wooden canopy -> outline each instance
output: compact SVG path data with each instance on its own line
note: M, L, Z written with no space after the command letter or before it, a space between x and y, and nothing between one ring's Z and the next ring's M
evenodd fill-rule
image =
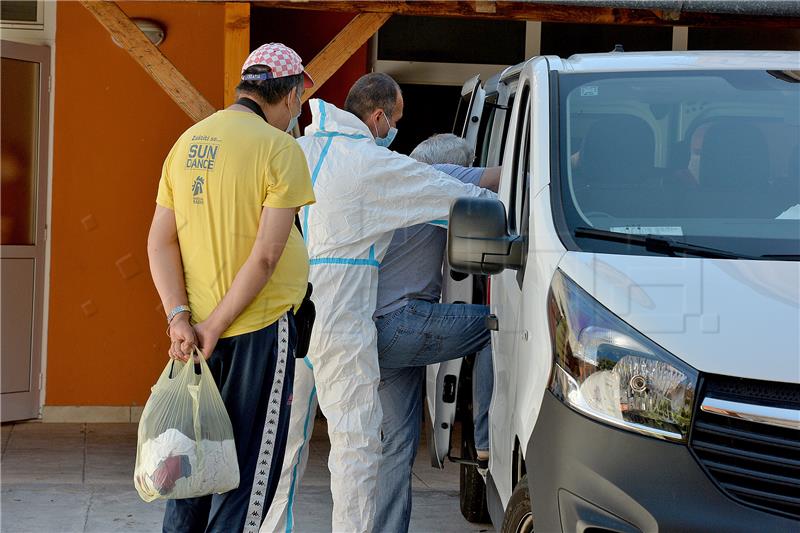
M741 0L735 1L717 0L713 3L707 1L704 9L693 8L689 2L672 0L631 2L621 1L555 0L545 1L527 0L505 1L479 0L414 0L410 1L384 0L277 0L273 1L253 1L252 4L265 7L342 12L377 13L419 16L437 16L457 18L498 19L568 23L685 26L770 27L800 27L800 9L776 11L787 15L776 15L765 12L770 8L781 8L775 5L759 10L747 7L747 2Z
M357 14L340 33L305 67L315 81L315 86L304 92L303 101L307 100L394 14L426 16L604 24L749 27L754 28L800 27L800 13L793 12L774 14L747 12L698 11L689 9L686 2L642 2L634 7L628 2L605 2L455 0L371 1L276 0L272 1L225 1L225 105L233 103L235 82L239 76L239 68L249 52L249 17L251 4L263 7L348 12ZM81 0L82 4L185 112L196 122L215 112L214 108L112 0Z

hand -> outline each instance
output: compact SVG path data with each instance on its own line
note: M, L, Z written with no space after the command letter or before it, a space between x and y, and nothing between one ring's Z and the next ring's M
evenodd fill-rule
M220 336L222 332L217 329L207 320L194 325L194 330L198 341L197 345L206 360L212 355Z
M171 340L171 344L168 357L186 362L187 361L197 343L196 334L189 321L189 313L180 313L174 317L169 328L169 335Z

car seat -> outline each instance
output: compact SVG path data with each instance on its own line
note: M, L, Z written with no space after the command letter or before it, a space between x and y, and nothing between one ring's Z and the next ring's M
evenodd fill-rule
M767 143L763 134L755 125L742 120L724 120L713 124L705 134L699 163L698 216L732 218L752 218L769 217L773 210L770 189L770 155Z
M649 206L657 200L653 186L655 139L653 131L643 119L629 115L610 115L599 119L591 126L582 141L578 161L573 176L573 187L580 209L585 213L599 213L623 217L638 216L649 213Z

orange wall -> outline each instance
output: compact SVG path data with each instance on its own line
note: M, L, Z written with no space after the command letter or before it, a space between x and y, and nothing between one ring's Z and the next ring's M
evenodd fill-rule
M163 311L149 274L146 243L162 161L177 136L192 122L128 54L114 44L106 30L77 2L59 2L57 8L54 160L52 194L51 267L47 362L46 405L142 405L147 398L149 389L166 362L167 341ZM167 2L119 2L127 15L154 19L166 26L166 39L159 48L216 108L223 105L223 4Z
M57 9L54 164L52 194L51 265L47 363L46 405L143 405L151 387L166 362L167 341L163 311L149 274L146 243L162 161L174 141L192 122L129 55L113 43L105 29L78 3L59 1ZM223 4L170 2L118 2L128 16L154 19L165 25L167 36L159 48L215 107L222 107L224 82L224 8ZM354 15L252 8L251 48L270 41L283 42L299 51L306 65ZM364 45L320 90L316 95L341 106L350 86L367 69L367 49ZM311 117L306 105L300 124L307 124Z

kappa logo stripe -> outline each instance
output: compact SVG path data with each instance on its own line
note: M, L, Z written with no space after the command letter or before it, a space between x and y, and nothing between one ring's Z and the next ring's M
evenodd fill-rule
M264 498L263 492L257 488L267 486L269 479L269 473L274 457L274 441L271 437L274 433L270 426L277 426L280 411L272 408L267 414L262 435L259 459L259 464L263 468L258 468L255 475L249 503L248 514L254 518L246 524L243 533L258 533L263 518ZM285 313L279 320L278 331L278 353L275 372L273 378L272 389L268 400L269 404L280 401L283 385L282 375L285 371L285 363L288 353L288 320Z

